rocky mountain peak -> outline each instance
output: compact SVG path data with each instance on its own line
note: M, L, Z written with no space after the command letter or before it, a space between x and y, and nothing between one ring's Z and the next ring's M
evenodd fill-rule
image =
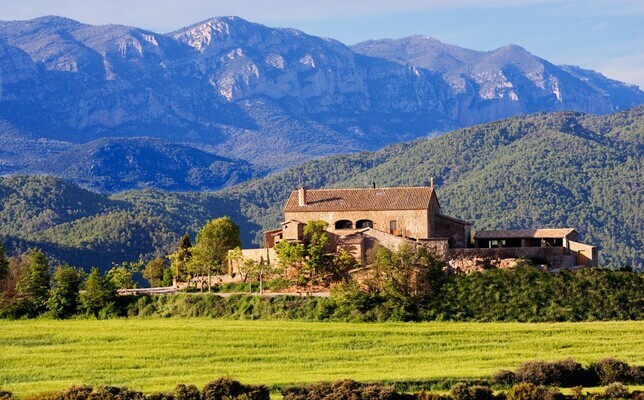
M557 67L516 45L485 52L466 49L421 35L398 39L373 40L350 47L332 39L316 37L294 29L272 28L232 16L211 18L166 35L123 25L92 26L64 18L46 17L28 21L0 22L0 117L14 126L24 127L25 135L82 143L103 137L150 136L186 143L213 146L210 150L276 169L311 158L334 153L379 148L387 144L421 137L454 128L529 112L563 110L605 113L643 103L644 93L636 88L583 71Z

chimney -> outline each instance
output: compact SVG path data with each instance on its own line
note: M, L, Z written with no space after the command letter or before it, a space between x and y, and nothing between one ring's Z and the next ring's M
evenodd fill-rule
M300 207L305 206L307 205L306 192L306 188L303 186L302 185L299 189L298 194L299 205Z
M434 179L433 175L430 179L430 188L433 188L434 186Z
M374 189L376 189L376 182L372 182L373 188Z

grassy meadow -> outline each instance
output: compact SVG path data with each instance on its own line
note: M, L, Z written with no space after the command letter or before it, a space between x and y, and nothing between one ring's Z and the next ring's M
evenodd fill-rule
M635 364L644 365L644 322L539 323L455 323L451 322L362 324L282 321L237 321L193 318L177 319L70 320L66 321L44 320L0 321L0 387L19 395L65 388L75 384L127 386L144 392L171 391L177 383L193 383L199 386L217 377L228 376L246 383L266 384L273 387L291 384L350 378L361 381L382 381L419 382L450 378L486 378L499 369L512 369L525 360L573 358L584 363L610 356Z

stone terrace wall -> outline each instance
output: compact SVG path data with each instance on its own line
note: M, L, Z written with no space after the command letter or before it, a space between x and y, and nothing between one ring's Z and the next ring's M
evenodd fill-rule
M376 240L382 246L392 251L398 251L403 244L407 244L413 246L422 246L427 248L434 253L441 259L446 257L448 250L448 238L434 238L417 241L400 237L374 229L368 229L363 232L364 235Z
M540 258L545 260L551 265L553 269L573 267L575 263L575 255L565 254L566 249L562 247L508 247L506 248L479 248L457 249L449 249L447 253L448 263L452 269L464 272L497 267L502 264L500 261L506 259L531 258Z

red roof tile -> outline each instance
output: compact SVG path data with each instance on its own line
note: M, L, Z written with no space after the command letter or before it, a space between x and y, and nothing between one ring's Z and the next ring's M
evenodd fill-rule
M328 211L369 211L392 210L415 210L428 209L434 189L430 187L395 187L397 188L355 189L322 189L306 191L307 204L299 207L298 191L292 191L284 209L285 212Z

